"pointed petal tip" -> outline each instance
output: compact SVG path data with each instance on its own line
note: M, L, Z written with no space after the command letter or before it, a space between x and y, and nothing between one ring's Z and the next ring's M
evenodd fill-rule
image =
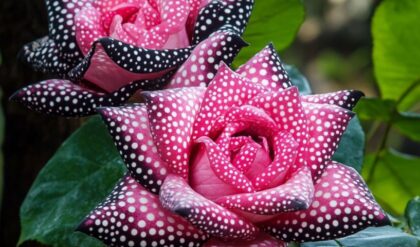
M9 96L8 100L12 102L21 102L21 98L23 91L24 90L20 89L16 91L10 96Z

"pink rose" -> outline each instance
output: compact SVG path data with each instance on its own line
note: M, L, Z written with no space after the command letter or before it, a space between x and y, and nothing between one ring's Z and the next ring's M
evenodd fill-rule
M359 174L350 167L330 160L352 115L351 109L363 94L357 91L342 91L327 94L300 96L297 88L292 85L273 47L268 46L235 72L222 63L208 88L188 87L143 93L147 103L113 108L101 108L101 113L129 171L106 200L90 213L80 226L79 230L98 238L108 245L141 246L171 245L176 246L282 246L291 241L303 242L337 238L351 234L367 227L389 224L388 218L376 202Z
M46 0L49 16L49 35L25 46L21 54L24 60L32 65L35 69L58 76L59 79L48 80L20 89L11 98L21 102L31 109L45 113L69 116L80 116L94 113L96 107L118 105L124 102L139 89L147 90L163 88L174 73L192 54L199 55L203 50L212 52L213 63L205 68L208 72L216 73L215 67L221 61L230 64L233 58L245 44L240 37L244 30L251 13L254 0L94 0L71 1L57 0ZM203 82L208 83L211 79L205 78Z

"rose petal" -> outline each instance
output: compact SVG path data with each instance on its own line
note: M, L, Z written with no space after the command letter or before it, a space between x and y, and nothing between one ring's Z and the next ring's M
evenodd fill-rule
M382 226L390 223L385 213L375 201L363 180L357 172L351 168L333 161L330 161L326 166L322 175L315 183L315 195L314 200L308 209L291 213L280 214L277 218L271 221L264 226L265 230L274 236L286 242L295 241L299 242L308 241L315 241L329 239L334 239L355 233L369 226Z
M245 241L236 241L228 242L215 239L211 239L204 244L204 247L287 247L287 244L274 238L267 234L261 233L253 240L244 242Z
M287 212L291 212L308 208L312 201L314 189L310 171L307 167L303 167L290 177L290 179L283 184L273 188L252 193L248 193L226 196L218 199L217 203L229 209L236 209L235 212L247 212L262 215L272 215Z
M75 35L77 43L83 54L86 55L89 51L96 40L102 37L108 36L101 21L101 13L95 8L90 6L86 6L79 11L75 16L74 23L75 21Z
M73 1L46 1L46 6L48 11L49 27L49 33L48 38L44 38L28 44L23 47L21 54L23 59L34 67L34 69L47 73L51 73L56 75L63 76L83 58L81 51L77 45L74 29L74 20L75 14L83 7L89 4L90 0L79 0L76 5Z
M308 137L308 130L306 116L303 109L300 98L299 93L297 88L293 86L284 90L271 92L262 93L250 100L247 104L264 109L277 123L281 131L289 132L293 137L293 138L299 145L298 160L290 167L294 170L305 163L303 157Z
M307 103L302 103L308 120L309 132L309 137L304 158L307 163L308 167L311 167L313 178L315 180L321 175L324 168L324 163L330 159L334 153L340 140L342 135L346 129L348 123L354 115L354 113L343 108L334 105Z
M266 90L261 86L251 82L232 71L227 65L222 64L217 72L217 73L207 89L202 103L200 111L194 123L192 140L194 140L201 136L207 136L217 118L223 115L232 107L242 105L256 95Z
M39 83L27 86L19 90L12 95L10 99L14 101L23 103L28 108L42 113L70 117L77 117L89 115L96 113L95 107L120 105L128 99L140 88L153 88L164 83L171 74L168 74L157 80L144 80L131 83L110 94L103 93L92 90L80 85L75 84L67 80L54 79L43 81Z
M242 146L238 153L234 158L232 162L232 165L238 169L241 173L246 173L250 168L256 157L260 147L259 145L253 142L252 142Z
M288 132L280 132L274 137L273 144L274 157L273 162L264 169L258 176L254 178L252 182L256 190L260 190L269 188L277 185L282 183L291 164L294 164L298 151L298 144Z
M208 5L201 9L196 21L193 36L193 40L192 44L197 44L208 37L209 35L217 30L224 29L241 36L244 31L252 10L253 8L254 0L237 0L233 1L227 0L214 0L208 4Z
M254 189L250 180L237 168L230 163L230 159L223 152L216 143L213 142L210 138L206 137L199 137L196 141L205 145L210 165L215 175L221 180L237 189L240 192L253 192Z
M220 63L223 62L230 65L235 56L239 53L240 49L246 45L240 36L225 32L220 31L215 33L205 40L196 46L189 57L178 70L167 87L168 88L172 88L192 86L207 86L213 78L216 72L218 71Z
M226 240L243 239L253 239L259 230L250 223L238 216L213 202L208 200L191 189L184 179L178 176L170 175L165 180L160 192L160 199L163 206L173 212L182 216L198 228L204 231L212 236Z
M106 244L112 246L153 246L164 243L167 245L180 246L200 246L208 238L203 232L197 229L180 216L176 215L162 207L158 197L145 189L127 174L117 185L109 196L91 212L79 226L77 230L85 233L97 238Z
M205 89L203 88L193 87L195 88L188 88L174 89L142 93L146 102L153 139L163 160L167 162L172 172L186 178L188 175L188 166L190 150L192 142L191 138L192 126L200 107Z
M290 80L278 54L272 44L269 44L246 63L238 68L236 72L242 75L243 77L250 78L252 82L256 83L261 84L266 87L270 88L274 91L277 91L291 87L292 85Z
M301 97L301 98L303 102L323 104L327 104L339 106L349 110L352 110L353 108L361 97L365 95L361 92L356 90L343 90L337 92L321 94L309 95L305 95Z
M68 75L72 80L77 81L83 78L103 89L109 92L112 92L132 81L148 79L155 79L160 77L170 71L175 69L187 59L191 51L191 48L185 48L173 50L153 50L135 47L110 38L101 38L94 43L92 48L83 61L70 71Z
M106 124L117 148L126 165L130 175L151 192L155 193L159 192L160 186L163 182L168 172L168 168L165 162L161 160L151 134L150 129L146 106L143 104L108 108L101 108L99 112Z

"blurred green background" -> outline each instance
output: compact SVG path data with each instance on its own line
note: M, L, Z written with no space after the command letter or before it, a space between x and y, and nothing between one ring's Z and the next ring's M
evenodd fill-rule
M7 98L16 90L25 85L47 78L47 76L35 72L18 61L16 57L23 44L43 36L47 33L47 16L43 0L1 0L0 5L0 50L1 54L0 81L3 94L2 103L5 121L5 130L3 144L4 167L3 172L3 194L1 209L1 230L0 234L2 246L15 246L20 233L19 218L19 208L32 183L39 171L50 158L59 146L84 120L80 119L66 119L38 114L28 110L19 104L8 102ZM357 89L362 91L368 96L375 97L379 95L373 72L371 22L374 11L381 1L375 0L326 0L312 1L303 1L306 10L304 22L299 29L296 37L291 46L281 52L282 58L286 63L295 65L308 79L315 94L343 89ZM407 154L420 156L420 145L391 129L387 145ZM386 126L375 121L364 121L363 126L371 142L367 146L367 152L374 152L378 147L386 130ZM401 209L394 209L385 202L381 202L384 207L401 214ZM412 174L420 174L420 165L416 162L414 171L408 170ZM273 28L274 35L281 35L283 26L279 24L279 29ZM287 14L294 13L286 8L279 14L288 18ZM388 193L401 193L397 187L390 187ZM23 246L35 246L35 242L26 242ZM285 44L274 44L280 48ZM414 112L420 110L414 106ZM265 44L271 40L264 40Z

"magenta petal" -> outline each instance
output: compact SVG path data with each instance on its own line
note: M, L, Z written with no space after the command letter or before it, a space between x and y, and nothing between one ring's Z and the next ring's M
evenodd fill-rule
M240 192L253 192L254 189L250 180L236 167L231 164L229 159L219 147L216 143L213 142L210 138L206 137L201 137L195 141L205 145L210 165L215 175L221 180L237 189Z
M229 67L224 64L222 64L213 80L208 87L205 94L200 111L194 124L193 140L201 136L207 136L217 118L226 114L226 113L231 107L240 106L244 104L256 95L265 91L264 87L251 82L232 71Z
M79 48L85 56L89 51L94 42L99 38L108 36L103 27L103 23L101 21L101 13L95 8L90 6L86 6L79 11L74 17L75 27L75 35Z
M204 231L212 236L226 240L245 239L253 239L258 232L258 228L249 223L244 219L230 211L205 198L192 190L185 180L178 176L169 175L164 182L161 188L160 195L160 199L163 206L173 212L182 216L198 228Z
M260 233L254 240L248 241L234 241L228 242L215 239L211 239L204 244L204 247L287 247L287 243L281 241L276 239L269 235L264 233Z
M252 193L248 193L226 196L217 200L218 203L227 208L262 215L272 215L280 213L295 211L305 209L307 209L312 201L314 190L310 170L307 168L303 167L294 174L292 176L287 182L279 186L273 188Z
M274 153L274 158L271 164L266 167L258 176L253 179L253 183L254 187L258 190L265 189L276 185L282 183L289 168L291 164L294 164L298 151L298 144L288 132L281 132L275 136L273 141Z
M260 146L254 142L252 142L246 144L242 146L238 152L238 153L234 158L232 162L232 165L238 169L241 173L246 173L251 167L251 166L255 159L260 148Z
M270 88L274 91L279 91L279 90L288 88L292 86L291 82L277 52L271 43L269 44L246 63L238 68L236 72L247 78L250 78L251 81L255 83L261 84L266 87Z
M99 111L103 118L106 124L118 150L132 177L134 178L147 189L154 193L158 193L160 187L169 171L167 165L159 156L157 147L154 144L150 129L146 106L143 103L138 105L134 105L109 108L101 108Z
M192 142L191 137L193 123L200 108L205 89L203 88L194 87L188 88L174 89L141 93L145 98L153 139L163 160L167 163L172 172L186 178L188 174L189 157Z
M110 246L155 246L163 243L167 245L178 246L200 246L208 238L205 234L193 226L183 218L167 210L160 205L159 197L151 193L145 189L132 178L127 175L122 178L109 196L91 212L79 226L77 230L85 233L97 238Z
M131 83L110 94L98 92L84 87L67 80L55 79L48 80L35 84L26 86L13 94L10 99L24 104L28 108L42 113L70 117L77 117L89 115L96 113L95 108L99 107L120 105L130 98L139 88L151 88L157 84L161 83L167 79L170 74L168 74L157 80L144 80Z
M337 92L321 94L309 95L305 95L301 97L301 98L303 102L323 104L327 104L339 106L349 110L352 110L353 108L361 97L365 95L361 92L356 90L343 90Z
M76 5L73 1L56 1L46 0L46 6L48 11L49 27L49 36L43 38L25 45L22 50L21 54L22 58L36 69L45 73L49 73L63 77L72 68L83 59L83 55L77 44L74 29L74 16L80 9L89 4L90 0L78 0Z
M265 230L274 236L286 242L293 241L301 242L308 241L315 241L329 239L334 239L352 234L365 228L371 226L382 226L390 223L385 213L375 201L363 180L357 172L351 168L333 161L330 161L326 166L322 175L315 183L315 194L314 199L310 207L306 210L290 213L281 214L276 218L272 220L264 226Z
M223 30L240 35L244 32L253 8L254 0L237 0L233 1L229 0L213 0L208 5L201 9L196 20L193 36L193 44L197 44L208 37L212 33L218 30Z
M309 137L304 158L307 163L308 167L311 167L313 178L315 180L321 175L324 168L324 163L330 159L334 153L337 147L342 135L346 129L348 123L354 115L354 113L338 106L325 104L303 103L304 110L308 120L309 133Z
M291 167L295 169L300 165L304 164L305 161L303 157L308 137L308 129L306 116L302 106L298 90L298 89L294 86L281 91L269 92L262 93L255 97L247 103L265 110L277 123L281 131L289 132L293 137L293 139L299 144L298 161Z
M218 69L221 62L228 64L230 64L241 48L246 45L240 36L223 31L221 32L216 32L196 46L189 57L178 70L167 87L168 88L172 88L192 86L206 86L212 80Z
M94 43L92 48L81 63L80 63L67 74L74 81L85 79L96 85L106 91L111 92L133 81L148 79L156 79L169 72L179 67L188 57L192 48L186 48L171 50L156 50L140 48L133 46L111 38L101 38Z

